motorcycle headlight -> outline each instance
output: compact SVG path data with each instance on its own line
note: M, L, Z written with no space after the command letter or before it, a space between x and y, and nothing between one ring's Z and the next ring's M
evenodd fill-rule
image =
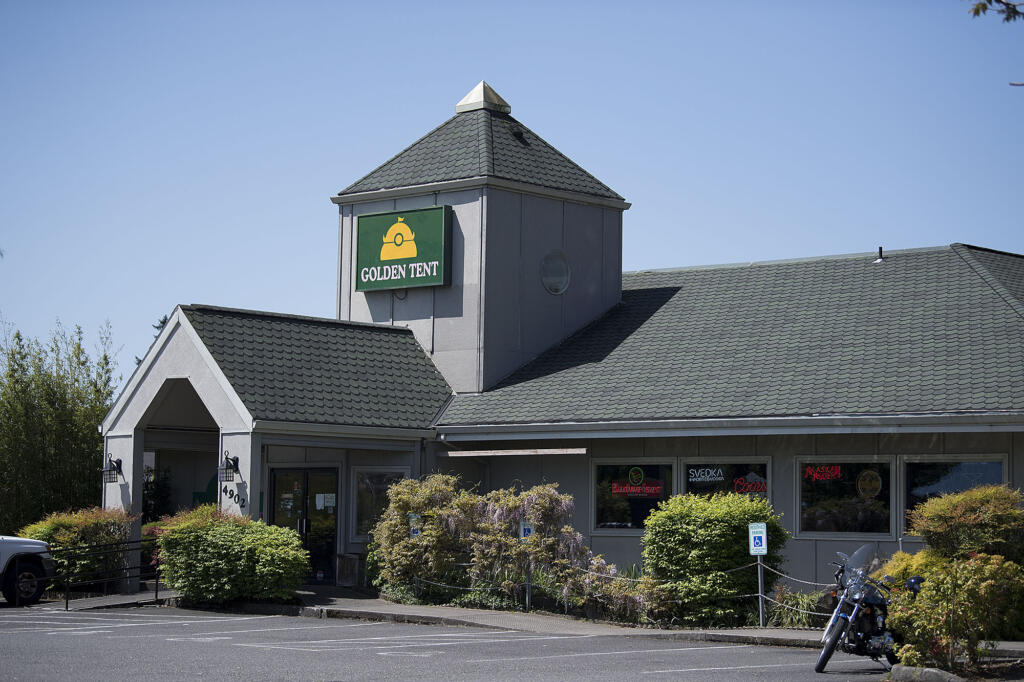
M864 596L864 592L861 590L857 590L852 593L850 598L854 601L858 601L862 600Z

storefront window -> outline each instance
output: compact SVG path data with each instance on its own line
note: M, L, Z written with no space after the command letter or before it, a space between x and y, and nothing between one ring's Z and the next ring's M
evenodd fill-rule
M596 529L642 529L647 516L660 502L669 498L672 493L672 466L668 464L599 464L595 466L596 503L595 507Z
M890 462L818 461L799 461L800 488L801 532L830 533L890 533L891 467Z
M1004 483L1002 460L968 460L966 461L937 461L905 462L906 510L909 511L929 498L942 494L959 492L982 485Z
M710 460L702 463L691 462L686 464L684 472L687 494L712 494L720 492L734 492L768 497L768 464L764 462L758 463Z
M406 470L363 470L357 469L353 471L355 492L355 537L367 537L388 504L387 490L390 486L406 477Z

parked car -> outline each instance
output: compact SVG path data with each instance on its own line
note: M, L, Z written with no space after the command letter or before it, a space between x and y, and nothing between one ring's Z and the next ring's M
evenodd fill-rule
M0 588L8 604L27 605L37 602L41 596L48 582L54 575L54 563L48 544L42 541L11 536L0 536Z

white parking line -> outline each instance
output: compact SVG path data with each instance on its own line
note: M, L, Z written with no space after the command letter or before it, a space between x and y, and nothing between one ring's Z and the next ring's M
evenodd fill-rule
M580 636L549 636L527 637L496 639L473 639L460 641L456 640L407 644L396 644L372 643L365 640L356 639L346 640L324 640L312 642L297 642L293 644L305 644L305 646L285 646L286 643L267 643L263 644L245 643L235 643L233 646L301 651L306 651L316 653L342 651L368 651L378 649L396 649L457 646L469 644L473 645L527 641L589 638L597 635L582 635ZM406 641L407 637L376 638L390 641L399 640ZM338 642L338 646L316 646L318 645Z
M318 626L301 626L274 628L269 628L242 630L217 631L198 633L190 636L194 637L200 637L206 635L221 635L245 633L278 631L301 630L348 627L358 627L380 625L388 624L383 622L364 622L366 623L344 624L338 624ZM139 638L152 638L167 637L166 633L162 634L126 635L112 635L107 639ZM175 639L188 639L188 636Z
M254 617L226 618L217 621L209 620L187 621L176 620L168 621L155 621L120 623L116 621L69 627L56 628L52 626L48 627L24 628L5 630L0 630L0 634L12 634L43 631L69 632L109 627L114 628L143 627L166 625L183 625L206 624L213 622L233 622L259 619L274 618L278 616L252 616Z
M469 663L500 662L509 661L536 660L578 657L615 655L664 652L695 651L699 650L743 648L751 645L721 645L719 646L710 646L654 649L642 650L630 650L607 652L574 653L543 656L522 656L503 658L477 659L465 661Z
M802 667L810 665L808 661L798 663L776 664L768 664L737 666L721 667L706 667L683 669L677 669L646 671L641 671L641 674L661 674L691 672L720 671L769 668L794 667ZM859 659L850 659L848 660L831 661L829 665L844 663L849 663L864 662Z

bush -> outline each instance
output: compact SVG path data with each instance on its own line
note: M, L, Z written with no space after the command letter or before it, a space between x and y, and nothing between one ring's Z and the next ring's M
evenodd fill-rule
M1024 603L1024 572L1021 567L1000 557L980 554L965 560L947 561L929 575L916 599L906 591L899 591L890 608L890 625L904 636L905 644L897 651L902 663L914 666L936 666L949 671L969 673L977 670L986 649L992 648L996 639L1017 639L1021 634L1021 617L1017 610L1019 604Z
M94 507L73 512L52 513L42 520L24 527L17 533L23 537L45 541L55 550L83 546L124 542L128 540L132 523L137 517L130 516L126 511ZM60 576L70 573L83 579L102 579L106 577L105 571L112 571L129 565L129 553L97 556L75 556L75 552L54 551L55 573ZM54 589L62 589L65 581L58 579L51 584Z
M309 571L308 552L302 548L299 535L292 529L266 525L262 522L223 513L214 505L205 505L190 512L185 512L166 520L166 529L158 535L159 555L163 578L186 599L194 602L216 604L245 599L289 599Z
M768 567L779 568L782 562L782 550L787 538L787 533L768 501L762 498L733 493L719 493L711 496L689 495L675 496L662 503L648 517L642 543L644 574L654 579L668 581L665 587L677 602L671 610L671 616L684 624L732 626L743 623L752 602L743 603L735 596L756 593L758 589L756 570L752 569L728 572L751 561L748 551L748 523L766 522L768 535L768 553L763 560ZM765 571L765 591L770 591L777 578L773 572Z
M776 585L775 592L772 598L778 603L767 602L766 606L767 612L767 623L772 626L787 628L822 628L828 623L829 615L813 615L827 612L834 608L835 600L826 592L804 592L790 589L781 583Z
M949 563L949 559L933 549L925 549L915 553L897 552L880 568L871 575L875 578L880 579L887 574L893 577L896 584L901 585L905 583L908 578L915 576L921 576L927 578L936 572L942 569Z
M945 557L954 558L967 558L972 552L1002 556L1017 563L1024 561L1024 495L1005 486L990 485L977 487L964 492L943 495L929 499L908 513L909 526L913 533L921 536L929 546Z
M535 607L602 615L633 621L646 617L662 595L652 579L624 580L615 567L592 555L580 535L569 524L573 509L573 497L559 493L555 484L543 484L519 492L504 488L482 495L459 489L457 477L435 474L420 480L403 480L389 488L389 505L375 527L367 567L384 595L395 601L470 604L492 608L511 607L523 597L528 573ZM421 514L422 528L419 538L410 538L408 513ZM518 538L520 521L530 521L535 531L526 541Z
M465 585L457 576L456 566L469 550L460 538L469 536L473 529L471 515L479 497L458 489L458 480L455 476L435 474L421 480L405 479L392 485L388 491L389 503L372 532L373 540L369 549L368 563L376 575L374 582L385 594L399 601L408 601L413 598L414 579L419 578L437 583ZM420 538L410 538L409 513L420 514L422 524ZM439 592L437 587L422 582L425 598ZM441 589L441 594L448 595L450 591Z

